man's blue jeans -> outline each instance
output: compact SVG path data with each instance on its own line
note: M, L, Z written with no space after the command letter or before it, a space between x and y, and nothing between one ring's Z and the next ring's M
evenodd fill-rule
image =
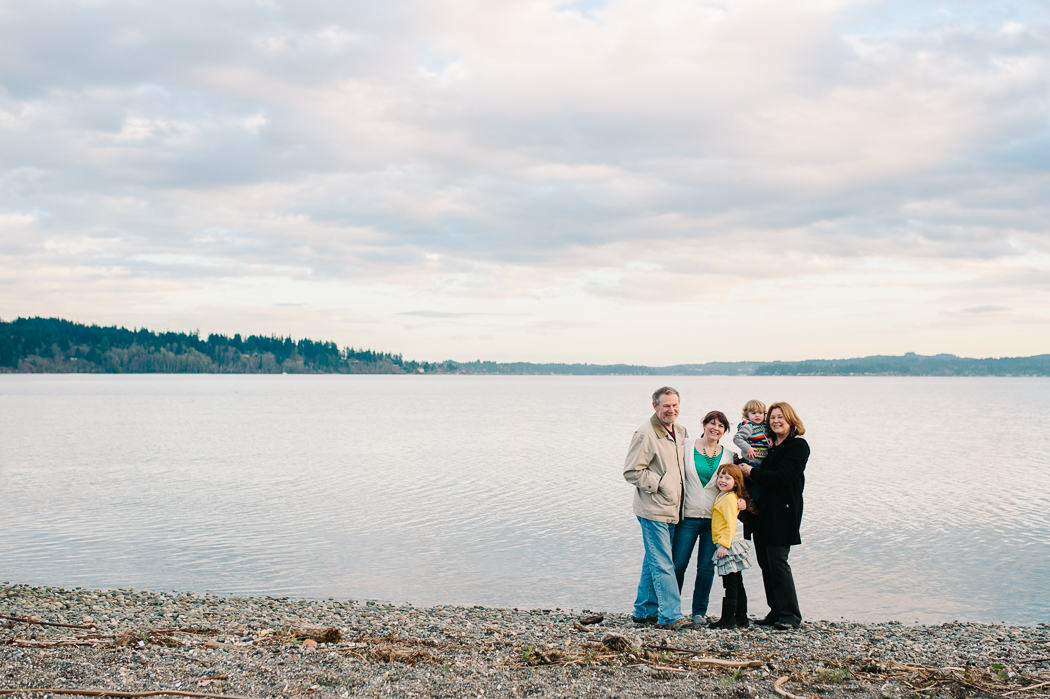
M697 570L692 599L692 616L706 616L714 577L714 565L712 561L717 548L712 539L710 518L683 518L675 527L672 540L672 556L678 588L681 591L694 546L698 541Z
M637 596L634 608L634 616L642 618L657 616L657 624L668 624L681 618L681 601L672 558L672 539L677 525L653 521L638 517L641 526L645 553Z

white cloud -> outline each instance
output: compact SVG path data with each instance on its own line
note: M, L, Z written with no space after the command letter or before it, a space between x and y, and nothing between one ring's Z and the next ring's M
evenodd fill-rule
M1040 3L973 2L945 9L934 3L736 0L716 5L684 0L584 2L200 3L165 5L120 2L71 6L46 0L10 10L0 18L1 257L2 315L98 313L100 321L175 327L177 320L235 333L241 318L294 320L304 334L435 358L459 351L504 358L657 362L643 336L620 330L653 319L672 323L712 306L734 328L741 318L802 313L809 325L763 357L826 356L820 342L852 327L840 354L930 349L963 353L1028 354L1044 351L1048 336L1030 329L1050 308L1047 169L1050 164L1048 12ZM752 357L761 344L733 340L716 351L681 349L676 361ZM133 279L138 293L164 298L164 303L135 304L109 289ZM455 318L457 339L440 331L441 321ZM973 324L994 318L994 334Z

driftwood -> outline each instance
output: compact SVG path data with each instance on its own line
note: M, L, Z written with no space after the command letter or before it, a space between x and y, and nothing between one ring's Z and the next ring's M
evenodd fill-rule
M688 658L688 662L727 667L760 667L763 663L759 660L748 660L740 661L701 657ZM663 645L652 645L648 644L643 647L649 649L697 655L702 652L702 650L681 648ZM705 651L706 649L710 646L705 646Z
M41 621L36 619L3 615L0 615L0 619L16 622L46 626L85 629L97 628L96 624L71 624Z
M337 627L308 624L300 620L290 619L286 619L285 631L301 639L309 639L321 643L333 643L338 642L341 638L341 632Z
M646 644L644 647L648 649L698 655L707 650L712 646L709 644L700 649L683 648L664 645L652 644Z
M197 678L191 681L198 683L205 682L209 682L219 680L224 680L229 679L229 675L211 675Z
M1002 695L1004 696L1027 691L1043 687L1050 685L1050 681L1046 681L1039 684L1033 685L1018 689L1006 692Z
M709 665L740 668L743 667L760 667L763 663L759 660L735 661L724 660L712 658L691 658L687 660L690 662Z
M46 640L24 639L14 638L9 643L22 647L44 647L67 646L88 646L97 647L101 645L110 645L107 641L98 640L76 639L66 639Z
M783 676L775 681L773 687L776 693L789 699L811 699L797 695L796 695L783 689L782 686L789 680L789 676Z
M188 692L176 690L160 690L144 692L126 692L114 690L59 689L55 688L20 688L18 689L0 689L0 694L33 693L65 694L72 695L104 697L113 697L132 698L168 695L191 697L197 697L209 699L250 699L252 698L229 695Z
M687 670L652 664L653 665L644 665L636 666L641 670L648 669L655 672L671 672L684 674L688 672Z

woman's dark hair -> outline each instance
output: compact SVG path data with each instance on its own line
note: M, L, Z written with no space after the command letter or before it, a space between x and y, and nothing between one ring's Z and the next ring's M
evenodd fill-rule
M720 422L727 433L730 429L730 425L728 419L724 413L720 411L714 410L708 413L703 419L702 424L705 425L714 421Z

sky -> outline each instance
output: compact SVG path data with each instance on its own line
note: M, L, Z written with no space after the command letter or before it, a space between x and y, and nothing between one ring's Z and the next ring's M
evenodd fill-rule
M0 0L0 319L39 316L148 329L293 336L394 352L411 359L670 364L716 361L834 358L910 352L978 357L1023 356L1050 352L1050 5L1038 1L652 0L119 1Z

